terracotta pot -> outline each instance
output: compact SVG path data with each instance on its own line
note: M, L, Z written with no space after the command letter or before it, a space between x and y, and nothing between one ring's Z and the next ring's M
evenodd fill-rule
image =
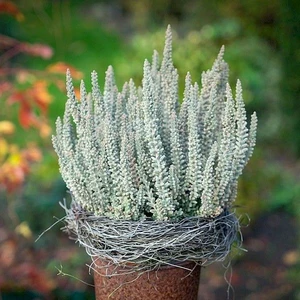
M131 272L129 267L124 268L110 266L103 269L103 265L106 265L104 261L98 260L94 260L95 268L94 275L96 298L98 300L104 300L108 299L115 300L140 300L144 299L151 300L166 300L170 299L179 300L197 300L200 275L200 266L195 267L195 263L189 262L182 264L180 266L190 269L196 268L191 272L181 268L170 266L162 266L159 270L147 272L139 276L136 272L114 276L107 277L102 275L103 274L121 273L125 270Z

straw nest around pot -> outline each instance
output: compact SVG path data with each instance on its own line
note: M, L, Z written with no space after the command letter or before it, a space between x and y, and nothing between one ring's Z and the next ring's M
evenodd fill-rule
M106 217L95 216L82 209L80 205L77 204L73 201L70 208L66 208L66 204L61 204L66 213L64 230L83 247L85 247L87 253L92 257L94 262L98 260L108 262L102 267L106 270L102 275L111 276L115 274L107 274L108 266L124 267L121 272L141 272L158 269L162 266L168 265L180 267L182 263L189 261L204 265L217 261L223 261L229 253L232 245L235 241L239 247L238 236L240 232L239 221L233 212L225 211L215 219L209 218L191 217L185 218L177 222L168 222L148 220L138 221L113 220ZM119 267L118 276L120 271Z

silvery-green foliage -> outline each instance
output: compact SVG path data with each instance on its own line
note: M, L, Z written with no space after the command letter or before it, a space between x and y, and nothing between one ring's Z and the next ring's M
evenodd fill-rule
M255 113L251 116L250 127L248 124L243 100L241 82L237 82L235 100L228 83L228 67L223 58L224 48L222 48L211 70L202 73L202 88L192 81L190 74L186 75L183 101L180 106L178 91L178 74L172 60L172 38L170 26L166 33L166 42L161 65L157 51L153 53L152 62L145 61L142 87L137 88L131 79L119 92L116 86L112 66L107 69L103 94L99 89L96 72L91 72L92 92L88 94L82 81L80 88L80 100L76 99L70 73L67 71L67 92L68 98L63 119L58 118L56 124L56 134L53 138L53 145L58 155L61 174L76 201L85 209L97 215L118 219L140 220L149 217L155 220L176 220L188 216L215 217L225 209L230 209L236 196L238 178L252 154L255 143L257 120Z

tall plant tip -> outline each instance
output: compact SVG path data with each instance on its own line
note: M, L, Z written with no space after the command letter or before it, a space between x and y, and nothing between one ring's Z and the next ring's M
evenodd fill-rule
M221 60L224 56L225 50L225 45L222 45L220 49L219 53L217 57L217 60Z

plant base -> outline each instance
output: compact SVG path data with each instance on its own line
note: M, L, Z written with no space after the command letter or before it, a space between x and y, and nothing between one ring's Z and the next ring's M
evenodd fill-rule
M182 300L197 300L200 275L200 266L195 266L194 262L188 262L180 266L189 269L195 269L191 272L183 268L168 266L163 266L158 270L146 272L139 276L138 272L107 277L102 275L106 273L111 274L120 273L124 272L125 268L119 267L112 265L104 269L105 262L96 259L94 276L96 299L101 300L111 299L114 300L122 300L126 299L131 300L138 300L142 299L153 300L167 299ZM130 272L130 267L125 270Z

